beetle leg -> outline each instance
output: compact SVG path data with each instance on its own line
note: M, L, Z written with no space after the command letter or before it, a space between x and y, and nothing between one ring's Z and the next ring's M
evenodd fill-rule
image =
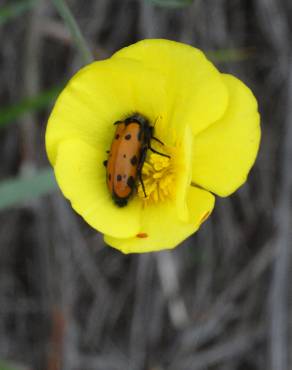
M157 138L153 136L150 138L158 142L162 145L166 145L164 143Z
M137 169L138 173L141 173L143 165L145 161L147 153L147 147L145 146L146 147L142 147L141 152L141 156L139 162L137 166Z
M147 146L144 146L141 151L141 155L140 160L137 166L137 171L139 180L142 186L143 192L146 199L147 195L145 189L144 183L142 177L142 168L146 158L147 152Z
M149 148L152 152L165 157L170 158L171 158L169 155L165 154L162 153L157 151L150 146L149 147Z
M145 186L142 178L142 174L140 171L138 174L139 180L142 186L143 192L146 199L147 197L147 193L146 195Z

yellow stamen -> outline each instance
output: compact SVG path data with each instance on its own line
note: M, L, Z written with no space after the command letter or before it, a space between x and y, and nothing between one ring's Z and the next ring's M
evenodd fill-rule
M142 175L143 183L145 188L146 198L145 196L141 182L138 186L138 196L143 200L145 205L156 203L167 200L173 196L174 188L174 173L173 162L172 158L165 157L161 155L155 153L149 152L148 157L145 162L142 169Z

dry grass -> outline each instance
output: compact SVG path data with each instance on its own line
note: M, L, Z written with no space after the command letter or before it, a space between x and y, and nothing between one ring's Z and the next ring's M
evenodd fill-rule
M174 251L155 254L125 256L103 244L101 236L84 224L57 192L43 199L0 213L0 358L21 364L25 369L42 370L214 370L288 370L292 368L291 347L292 324L291 315L291 241L292 129L291 8L290 1L262 0L253 1L235 0L197 0L189 7L179 10L153 7L145 1L119 0L79 1L71 0L69 4L96 57L103 58L122 46L147 37L165 37L190 43L206 50L221 48L252 48L250 58L237 62L225 62L218 65L221 71L232 72L250 85L258 98L262 119L263 138L259 157L246 185L229 199L218 199L214 214L199 232ZM5 105L59 83L79 68L81 63L68 32L49 1L41 1L32 11L0 27L0 92L1 104ZM31 113L20 119L18 125L12 125L2 130L0 140L0 175L2 179L21 172L32 171L47 164L44 148L44 130L48 111L37 115Z

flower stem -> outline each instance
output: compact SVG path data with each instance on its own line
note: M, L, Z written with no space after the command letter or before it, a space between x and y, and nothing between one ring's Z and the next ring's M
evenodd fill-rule
M94 58L87 44L74 17L72 13L67 5L64 0L52 0L56 8L60 15L63 19L67 26L75 43L75 44L79 51L85 64L91 63L94 59Z

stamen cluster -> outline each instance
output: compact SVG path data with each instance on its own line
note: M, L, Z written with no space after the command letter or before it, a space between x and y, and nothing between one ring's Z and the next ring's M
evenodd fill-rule
M174 171L171 158L165 157L155 153L150 153L148 158L143 165L142 174L143 183L145 188L146 198L141 184L138 185L138 196L144 200L146 206L150 203L157 203L163 201L172 197L173 193L172 185L174 181Z

